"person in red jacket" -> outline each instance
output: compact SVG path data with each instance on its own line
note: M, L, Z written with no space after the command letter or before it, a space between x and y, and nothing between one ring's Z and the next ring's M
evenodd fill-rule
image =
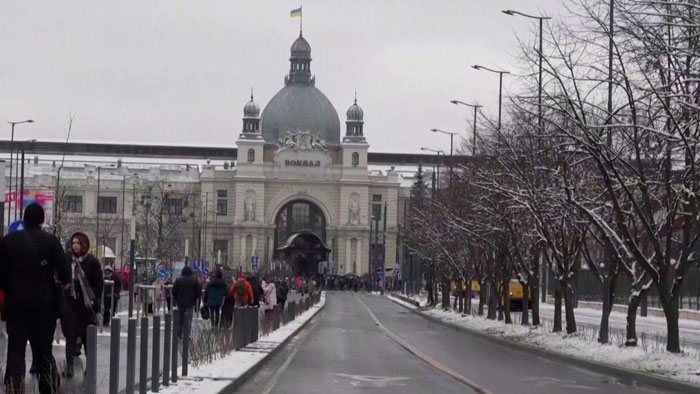
M240 307L252 305L254 299L253 290L251 285L249 281L243 275L239 275L238 281L235 281L231 287L230 291L233 296L235 300L235 306Z

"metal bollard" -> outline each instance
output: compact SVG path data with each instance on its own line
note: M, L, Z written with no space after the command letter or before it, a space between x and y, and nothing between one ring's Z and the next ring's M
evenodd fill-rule
M140 322L141 326L141 337L139 354L140 356L140 363L139 367L140 371L139 384L139 394L147 394L148 372L148 317L142 317Z
M152 367L151 374L151 391L155 393L159 391L159 383L160 361L160 316L154 314L153 318L152 341L152 346L151 363Z
M130 318L128 322L127 347L127 355L126 378L126 394L134 394L135 390L135 371L136 349L136 332L137 320L134 318Z
M172 359L171 368L171 380L173 383L177 382L178 376L177 372L178 358L179 331L179 311L177 308L173 308L173 320L172 351L171 355Z
M169 386L170 374L171 343L172 335L172 316L169 312L164 315L164 323L165 327L164 332L163 366L163 378L162 383L165 387Z
M182 376L187 376L188 372L188 366L189 348L191 329L192 308L191 307L189 313L185 310L181 311L184 315L183 333L182 358Z
M120 341L121 327L119 318L113 318L111 321L110 354L110 363L109 386L109 394L118 394L119 390L119 373L120 365L119 367L120 355Z
M252 335L250 343L255 342L258 340L259 334L259 316L260 316L258 307L254 307L253 310L254 317L252 322L253 326L251 331Z
M96 362L97 354L96 350L97 340L97 326L93 325L89 325L87 328L87 339L86 337L87 345L86 355L87 361L85 383L86 391L94 394L97 390L97 379Z

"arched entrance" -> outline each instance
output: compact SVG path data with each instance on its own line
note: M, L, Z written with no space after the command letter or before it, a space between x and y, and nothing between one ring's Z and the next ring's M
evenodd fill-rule
M326 219L321 209L312 202L304 200L295 200L285 204L279 211L275 218L275 232L276 258L285 262L287 270L291 271L294 275L300 274L308 276L314 276L318 274L318 266L320 262L327 261L330 250L326 246Z

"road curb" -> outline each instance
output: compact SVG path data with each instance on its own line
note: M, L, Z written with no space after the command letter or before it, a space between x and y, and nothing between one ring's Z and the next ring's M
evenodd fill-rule
M503 338L494 336L453 323L447 322L426 314L421 309L413 309L399 303L391 301L430 321L456 330L467 332L489 342L510 347L514 347L558 360L567 362L578 366L605 373L614 373L624 378L634 381L640 381L660 389L671 390L684 393L696 393L700 392L700 386L673 380L667 378L650 372L642 372L608 364L601 363L555 352L540 348L533 345L516 342Z
M310 318L303 323L297 328L284 340L261 359L253 365L236 379L217 393L220 394L226 394L233 393L248 381L248 379L263 367L269 360L274 355L293 338L298 334L298 332L306 326L325 306L325 299L324 303L312 314Z

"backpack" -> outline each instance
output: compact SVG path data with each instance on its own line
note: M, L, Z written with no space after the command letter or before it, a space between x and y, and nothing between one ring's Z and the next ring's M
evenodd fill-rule
M236 298L240 299L244 299L247 297L247 293L246 289L245 282L241 280L240 280L236 282L235 289L235 294Z

